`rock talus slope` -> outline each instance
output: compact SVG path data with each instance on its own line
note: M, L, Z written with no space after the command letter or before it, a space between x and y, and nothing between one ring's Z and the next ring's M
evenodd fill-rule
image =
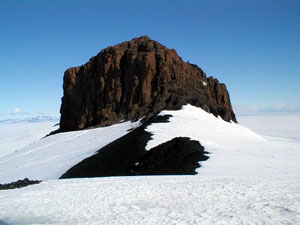
M114 46L105 48L96 56L90 59L89 62L79 67L70 68L65 72L63 85L64 95L62 99L61 111L60 130L65 131L76 130L94 126L102 126L111 125L122 120L136 120L142 117L148 118L162 110L169 109L179 109L184 104L188 103L202 108L206 111L214 114L215 116L220 115L224 120L236 122L236 118L232 109L228 92L225 85L212 77L207 78L205 73L196 65L184 62L178 55L174 49L169 49L156 41L152 40L148 36L143 36Z

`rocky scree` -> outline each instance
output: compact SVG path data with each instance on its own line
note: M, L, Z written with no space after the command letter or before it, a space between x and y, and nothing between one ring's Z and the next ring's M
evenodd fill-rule
M5 184L0 184L0 190L5 190L19 188L34 184L37 184L41 182L42 181L36 180L29 180L28 178L24 178L26 179L15 181L17 182L13 182Z

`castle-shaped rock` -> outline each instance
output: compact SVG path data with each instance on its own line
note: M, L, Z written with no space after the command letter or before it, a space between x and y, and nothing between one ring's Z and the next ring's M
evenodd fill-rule
M89 62L79 67L70 68L65 72L63 85L64 95L62 99L61 111L60 130L65 131L76 130L96 126L102 126L111 125L119 122L123 120L136 120L143 117L148 118L164 109L179 109L183 105L188 103L200 107L216 116L221 116L224 120L236 122L236 118L231 105L229 95L225 85L212 77L207 78L205 73L197 66L183 61L174 49L170 49L155 41L146 36L143 36L114 46L105 48L96 56L90 59Z

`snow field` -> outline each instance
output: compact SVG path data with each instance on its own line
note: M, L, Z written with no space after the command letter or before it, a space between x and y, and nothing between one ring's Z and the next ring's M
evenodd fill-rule
M54 180L47 181L40 184L26 187L21 189L4 191L0 192L0 218L8 224L123 224L238 224L298 224L300 219L299 214L299 181L291 177L274 177L252 178L244 177L171 176L117 177L84 179Z
M226 122L193 106L188 105L177 111L162 111L161 115L171 114L170 123L155 123L147 127L147 131L153 134L152 139L147 144L146 148L150 149L177 136L184 136L200 142L210 154L209 160L201 162L197 176L153 176L131 177L115 177L55 180L70 167L85 158L95 153L98 149L127 133L129 128L140 124L127 122L103 128L57 134L46 138L0 159L0 183L26 178L47 180L39 184L19 189L0 191L0 223L9 224L191 224L251 224L300 224L300 141L279 137L262 136L238 124Z
M267 114L250 115L238 116L238 120L240 124L249 128L259 134L276 137L293 139L299 141L300 141L300 113L265 113Z

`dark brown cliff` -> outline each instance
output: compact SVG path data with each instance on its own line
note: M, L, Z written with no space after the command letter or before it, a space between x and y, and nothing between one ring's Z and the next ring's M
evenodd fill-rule
M216 116L220 115L224 120L237 122L230 101L229 95L225 85L212 77L207 78L205 73L201 69L195 65L183 62L175 50L168 48L157 42L152 40L146 36L141 37L110 47L104 49L96 56L90 59L90 61L82 66L68 69L64 75L64 95L62 99L61 111L60 130L65 131L76 130L94 126L102 126L114 124L122 120L136 120L142 117L149 117L165 109L178 109L183 105L188 103L200 107Z

